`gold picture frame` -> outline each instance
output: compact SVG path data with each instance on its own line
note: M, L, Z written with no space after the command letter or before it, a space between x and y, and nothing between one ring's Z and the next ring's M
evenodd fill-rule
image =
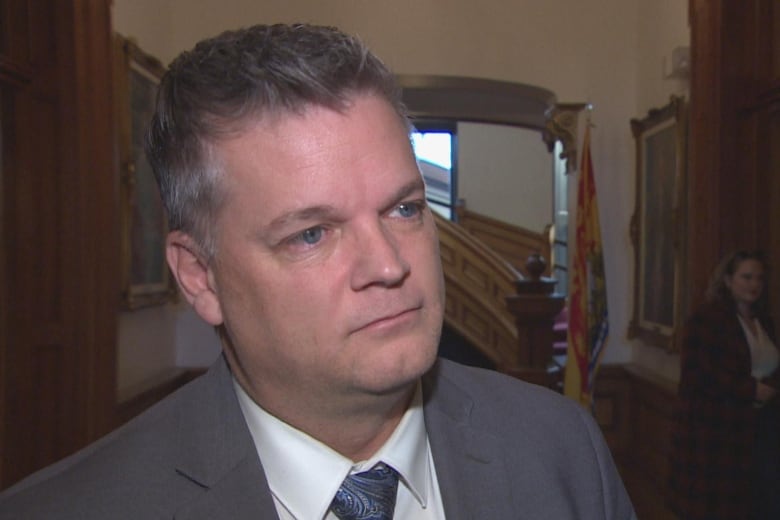
M154 176L145 156L143 145L145 131L154 109L157 87L166 69L157 59L144 52L132 41L115 34L115 92L120 180L122 263L123 282L122 303L125 309L132 310L175 300L177 293L165 259L164 246L167 229L167 221Z
M629 325L629 338L640 338L647 343L672 351L677 350L677 333L684 318L684 299L682 277L684 266L685 236L687 138L686 103L683 97L672 96L670 102L662 108L651 110L645 118L631 120L631 129L636 142L636 188L635 211L631 221L631 236L634 248L634 304L632 320Z

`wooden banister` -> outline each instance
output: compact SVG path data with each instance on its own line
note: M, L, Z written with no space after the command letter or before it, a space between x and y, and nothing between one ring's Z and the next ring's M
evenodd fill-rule
M477 237L460 226L435 214L446 288L445 322L466 340L501 371L532 382L556 388L560 380L560 374L554 369L547 368L552 360L553 322L563 305L563 297L553 293L554 281L540 276L547 266L535 250L531 255L530 262L523 261L525 271L531 275L527 279L505 259Z
M545 269L544 276L550 276L552 263L551 236L551 226L547 226L542 232L534 231L481 214L468 209L465 202L461 201L455 209L457 223L507 261L524 276L529 277L525 264L530 255L537 254L550 261Z
M445 321L493 363L498 367L513 361L516 357L517 333L514 316L508 311L504 297L515 292L515 283L523 277L507 262L478 239L454 223L435 214L439 235L440 249L447 293L445 309Z
M508 310L514 315L518 331L518 351L521 357L518 364L514 366L500 367L500 370L525 380L561 391L562 379L562 371L559 365L552 363L555 319L563 308L565 301L564 297L554 292L556 280L540 276L547 266L541 255L530 255L526 265L530 277L517 282L517 293L506 297Z

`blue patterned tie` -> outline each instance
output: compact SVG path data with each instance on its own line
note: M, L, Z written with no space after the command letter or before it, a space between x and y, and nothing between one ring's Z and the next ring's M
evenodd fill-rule
M340 520L389 520L393 518L398 482L398 475L396 471L383 463L379 463L370 470L348 476L344 481L335 496L331 505L331 510Z

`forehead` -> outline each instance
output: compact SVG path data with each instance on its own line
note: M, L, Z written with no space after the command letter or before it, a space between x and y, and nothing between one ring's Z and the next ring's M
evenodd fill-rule
M288 210L287 206L316 203L318 198L340 198L359 191L376 191L386 185L391 191L393 183L408 183L411 175L419 176L406 125L390 104L377 96L367 94L354 97L344 110L339 111L319 106L310 106L299 113L274 114L247 124L241 133L216 144L215 149L223 174L227 199L239 199L251 196L267 210Z
M265 139L264 147L266 151L287 151L282 147L295 137L299 145L308 141L315 145L334 144L325 142L326 137L332 139L341 137L343 141L354 140L356 144L360 144L361 138L371 137L364 132L349 132L352 128L371 128L371 134L403 134L408 142L409 124L386 99L371 93L358 93L345 100L341 107L331 107L314 104L309 104L293 109L277 109L247 117L233 124L233 131L215 143L217 149L232 148L248 140L252 140L256 144ZM345 129L342 125L348 125Z
M739 262L735 271L737 273L752 273L763 272L764 268L762 263L755 259L749 258L743 260Z

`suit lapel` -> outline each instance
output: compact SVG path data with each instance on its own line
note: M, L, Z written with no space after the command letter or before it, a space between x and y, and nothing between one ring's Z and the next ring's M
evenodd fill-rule
M505 466L499 448L501 444L494 436L482 431L471 423L471 412L475 405L469 394L446 377L446 365L440 361L424 379L424 406L426 425L434 461L440 491L448 520L491 518L498 518L511 513L512 495Z
M180 410L176 465L177 473L204 489L201 495L181 508L175 515L175 520L202 520L214 518L248 519L275 518L277 514L259 458L234 393L230 372L223 358L199 383L200 387ZM499 517L511 513L512 495L499 447L500 441L471 423L471 412L475 405L469 394L446 377L446 363L439 362L423 379L425 421L446 516L450 520L473 519Z
M197 499L180 510L175 516L175 520L208 520L220 518L242 520L276 518L277 513L262 470L258 462L247 457L225 474L223 478L204 491Z
M194 396L183 404L179 415L177 451L175 458L177 473L203 488L203 494L179 510L174 517L179 520L193 520L211 518L249 519L276 517L276 511L259 458L236 398L231 374L223 357L199 382L200 386Z

